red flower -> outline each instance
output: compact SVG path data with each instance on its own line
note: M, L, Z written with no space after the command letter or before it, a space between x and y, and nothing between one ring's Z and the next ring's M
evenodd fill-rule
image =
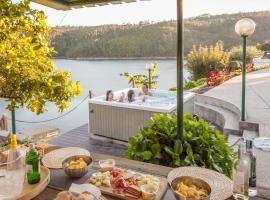
M212 77L216 76L216 72L214 71L210 71L210 77Z

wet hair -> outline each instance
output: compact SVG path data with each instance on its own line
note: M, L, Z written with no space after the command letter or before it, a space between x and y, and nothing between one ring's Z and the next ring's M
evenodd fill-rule
M106 101L110 100L109 99L109 97L110 93L114 92L112 90L108 90L106 93Z
M132 99L133 94L135 94L133 90L129 90L127 94L128 100L130 102L134 101Z
M148 90L149 88L148 84L144 83L143 86L145 86Z

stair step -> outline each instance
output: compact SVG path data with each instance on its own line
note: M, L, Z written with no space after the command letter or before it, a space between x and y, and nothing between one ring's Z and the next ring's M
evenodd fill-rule
M244 130L243 131L243 137L246 139L253 139L259 136L259 135L258 131Z
M233 112L222 107L217 106L208 104L195 102L195 114L223 128L223 134L226 135L232 134L235 135L241 135L242 133L239 129L239 116Z
M227 139L227 144L234 149L234 152L236 152L238 148L238 144L237 146L239 140L243 137L235 135L234 135L229 135Z
M208 104L214 106L225 109L230 111L240 118L241 113L239 108L233 104L229 102L225 101L224 101L221 99L216 98L209 96L208 96L201 94L197 94L195 98L195 102L204 104Z

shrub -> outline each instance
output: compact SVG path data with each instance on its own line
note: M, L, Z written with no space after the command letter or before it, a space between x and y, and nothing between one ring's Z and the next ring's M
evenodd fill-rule
M247 62L248 64L252 64L255 57L261 57L263 54L263 52L255 47L256 46L248 46L247 49ZM239 61L242 65L243 53L243 47L241 46L234 46L236 47L232 47L230 51L230 60L233 61Z
M226 143L226 139L218 130L211 126L201 118L195 117L190 114L185 114L184 119L184 131L183 142L178 139L177 132L177 118L175 114L171 116L165 113L161 114L155 114L150 122L134 136L129 139L129 145L125 156L129 159L137 160L171 167L188 166L197 166L204 167L215 170L231 177L232 169L232 165L234 160L233 151Z
M227 68L229 72L237 70L240 68L241 68L242 63L239 61L232 61L228 64Z
M208 78L201 78L197 80L192 80L187 82L184 87L185 90L186 88L186 90L194 88L202 85L206 83L207 79Z
M230 55L228 52L224 51L223 44L222 42L218 42L214 45L216 46L204 47L200 46L199 48L193 47L193 49L189 52L187 60L187 65L193 76L193 79L197 79L201 78L206 77L209 75L210 70L216 69L221 70L226 66L228 65L230 57Z
M198 87L206 83L207 82L207 78L203 78L196 80L192 80L185 83L184 88L186 90L192 89L193 88ZM177 87L175 86L169 89L171 91L177 91Z
M257 48L263 51L270 51L270 40L267 40L265 41L261 44L257 45Z

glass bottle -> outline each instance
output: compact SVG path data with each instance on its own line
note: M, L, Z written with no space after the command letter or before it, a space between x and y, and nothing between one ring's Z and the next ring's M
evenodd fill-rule
M21 155L20 150L19 152L17 143L16 134L10 134L10 147L8 153L7 163L12 163L20 157ZM9 164L11 165L7 165L8 170L16 169L16 165L13 165Z
M249 199L248 195L249 187L249 179L248 181L249 175L249 160L245 153L245 149L244 140L242 139L239 144L238 151L238 160L234 163L233 174L233 196L235 200L247 200Z
M246 140L246 151L247 155L249 158L249 196L251 196L253 197L257 195L256 180L256 157L253 152L253 141L251 140Z
M26 166L27 180L29 184L35 184L39 182L40 180L40 157L38 152L35 148L33 144L30 144L30 148L29 150L26 154Z

